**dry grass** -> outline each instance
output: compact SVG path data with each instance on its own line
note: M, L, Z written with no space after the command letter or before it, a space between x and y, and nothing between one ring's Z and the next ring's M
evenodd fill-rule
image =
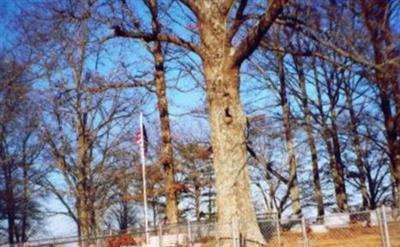
M312 233L308 233L309 247L347 247L377 247L384 246L381 244L380 231L379 226L366 227L358 224L354 224L347 228L331 229L328 233L320 234ZM302 241L303 237L301 233L295 233L288 231L281 233L281 243L279 246L278 239L276 236L268 242L267 247L303 247L304 242ZM400 222L388 223L391 247L400 247ZM214 247L219 246L215 240L205 241L199 246L204 247Z
M337 247L341 246L358 247L374 247L381 246L380 232L379 227L364 227L360 225L353 225L349 228L333 229L327 233L323 234L308 233L309 247ZM289 232L283 232L281 235L281 247L296 247L303 246L302 235L300 234ZM390 232L391 247L400 247L400 224L398 224L389 226ZM273 238L268 244L267 247L277 247L279 246L277 238Z

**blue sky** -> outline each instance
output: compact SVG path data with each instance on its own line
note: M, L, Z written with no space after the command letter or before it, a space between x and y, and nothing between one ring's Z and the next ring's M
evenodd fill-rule
M197 138L204 138L204 133L197 130L202 129L207 129L208 127L204 119L194 119L185 115L204 103L204 92L198 90L189 94L180 91L184 91L194 87L193 83L185 77L180 77L178 70L172 68L175 64L165 64L172 69L166 75L168 81L174 81L173 84L179 85L179 90L168 90L167 93L169 99L171 115L171 124L172 128L175 133L180 133L184 130L193 133L199 133ZM113 59L119 60L123 56L125 61L134 64L141 64L145 67L151 67L150 57L148 53L139 42L135 42L123 40L121 48L111 50L111 53L102 54L111 58L103 60L103 64L98 69L98 71L105 74L114 67ZM12 31L13 20L17 14L17 6L15 1L7 0L2 0L0 3L0 48L8 48L13 44L16 37ZM52 237L76 235L76 225L70 217L60 214L46 218L43 228L43 232L37 236L37 238L46 237ZM155 101L153 100L143 109L146 113L151 114L146 121L148 130L150 133L153 143L157 141L158 130L156 124L157 115ZM65 212L64 206L54 197L50 195L42 204L44 208L50 212ZM45 82L39 81L35 83L35 88L47 87ZM62 177L53 176L52 180L58 184L62 183ZM88 68L94 69L94 63L89 63ZM199 62L197 57L193 57L194 61ZM18 4L22 4L21 0ZM139 123L131 123L136 125Z
M15 11L15 6L12 1L6 0L2 0L4 1L0 1L0 48L3 48L8 46L12 41L13 36L9 29L9 25L14 15Z
M188 93L173 89L167 91L169 100L171 113L171 125L175 134L184 133L189 133L194 135L198 138L205 138L208 133L208 125L205 119L197 119L183 114L195 109L200 109L204 107L205 99L205 94L201 89L197 89ZM99 67L99 71L104 74L114 66L114 59L119 59L121 55L130 63L138 63L147 69L152 67L147 53L140 43L123 40L124 45L118 49L112 49L109 54L104 54L105 56L109 55L110 59L106 60L103 66ZM243 93L242 98L245 105L248 104L260 108L256 113L272 115L278 108L271 108L276 101L276 95L265 90L260 90L256 93L253 89L250 93ZM4 0L0 2L0 14L1 18L0 27L0 44L4 47L13 41L14 36L9 24L13 19L16 13L16 7L14 1L8 0ZM62 236L75 234L75 225L71 219L67 216L57 215L49 218L46 223L47 237L52 236ZM177 65L173 62L167 63L167 67L172 69L166 75L170 85L179 85L180 89L188 89L193 88L195 83L188 76L184 77L180 77L179 71L173 68ZM143 109L150 115L147 121L147 128L155 143L157 140L158 130L156 126L157 115L154 97L153 100ZM64 211L63 207L55 198L49 198L45 203L47 209L51 211ZM242 89L251 88L256 84L250 77L242 76ZM192 58L195 64L200 64L198 57L194 56ZM177 26L173 29L179 31L181 27ZM278 155L277 160L285 158ZM95 67L93 63L87 67ZM56 181L59 178L53 177ZM202 80L201 75L198 79Z

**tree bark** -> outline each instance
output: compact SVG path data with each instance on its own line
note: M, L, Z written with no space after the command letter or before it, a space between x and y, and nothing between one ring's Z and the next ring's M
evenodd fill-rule
M162 49L161 42L156 42L152 50L155 63L155 79L157 100L157 104L159 112L161 135L161 144L160 163L164 170L164 182L166 193L166 215L168 222L174 224L178 222L177 194L175 188L175 173L173 157L173 151L169 116L168 101L166 93L166 86L164 64L164 55Z
M208 85L208 99L210 123L212 128L211 137L213 147L214 165L216 175L217 205L217 210L219 226L219 234L223 239L231 237L231 230L230 221L236 218L240 223L240 232L244 238L252 243L264 244L264 241L257 224L255 213L252 203L247 165L246 148L246 140L244 131L246 126L246 119L240 103L239 90L239 68L219 68L221 63L208 60L204 64L205 75ZM227 241L223 241L221 246L230 246L231 242Z

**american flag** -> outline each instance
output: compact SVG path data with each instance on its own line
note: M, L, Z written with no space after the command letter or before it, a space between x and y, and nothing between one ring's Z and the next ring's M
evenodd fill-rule
M140 128L139 130L135 135L135 142L139 145L141 145L143 141L144 152L146 156L147 155L148 147L148 139L145 126L144 127L144 123L142 126L143 132L143 137L145 138L142 138L142 134Z

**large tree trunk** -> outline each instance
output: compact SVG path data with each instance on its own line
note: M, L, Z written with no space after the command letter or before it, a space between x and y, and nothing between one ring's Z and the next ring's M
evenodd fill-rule
M286 143L287 153L287 161L289 168L289 174L288 187L290 196L292 203L292 209L294 215L301 215L301 208L300 193L298 185L297 174L297 164L294 147L293 132L290 118L291 114L290 108L287 96L286 81L284 67L284 58L282 54L277 54L278 69L278 73L280 84L280 103L282 110L283 118L284 134Z
M227 35L227 19L229 8L227 4L219 5L210 1L203 4L203 12L199 19L203 68L205 78L207 86L207 96L209 120L211 127L211 142L213 150L213 161L216 178L215 184L217 196L216 201L218 224L218 235L220 239L220 246L232 246L232 220L237 220L240 237L246 242L246 246L261 246L266 244L258 226L254 207L252 201L247 163L247 155L245 131L246 127L246 117L241 105L240 96L240 64L231 57L233 49L230 43L226 41Z
M211 126L211 141L213 149L213 159L216 178L216 188L217 196L216 200L217 208L217 214L219 225L218 230L218 234L222 241L220 246L231 246L231 239L232 231L230 222L235 219L240 222L239 231L243 238L250 241L249 244L255 243L264 244L264 240L261 234L257 224L255 212L251 201L250 182L247 167L247 155L245 131L246 125L246 117L243 111L240 100L239 80L239 67L233 65L226 59L228 50L224 45L224 30L219 30L225 27L225 19L217 15L219 11L212 11L216 16L210 16L206 23L201 23L204 27L202 31L203 44L208 48L208 53L204 55L203 64L205 77L207 84L207 96L209 111L209 119Z
M258 226L254 207L252 201L247 163L247 155L245 131L246 127L246 117L240 101L240 65L234 63L230 55L231 45L226 42L226 21L229 8L225 9L221 6L208 3L205 13L199 19L199 24L202 42L202 49L203 69L207 85L207 95L209 120L211 127L211 140L213 151L213 160L216 178L215 184L217 196L216 200L218 223L218 234L221 246L232 246L232 232L231 221L236 219L239 224L238 228L241 238L245 240L247 246L258 246L266 244Z
M257 224L254 208L251 202L250 182L247 168L246 143L245 133L246 119L240 103L239 90L239 68L220 68L220 62L214 62L204 61L204 67L205 75L208 85L207 89L208 93L209 115L211 126L211 138L213 149L215 174L216 172L217 208L219 227L219 236L222 237L222 246L231 246L231 242L223 239L230 238L232 232L230 224L233 219L237 219L240 224L239 229L240 233L244 239L248 240L250 245L254 243L264 244L264 241Z
M321 221L324 215L324 207L323 196L319 172L318 161L318 156L313 129L311 116L311 112L309 107L308 96L306 86L306 81L303 69L303 61L295 56L293 56L299 80L301 102L303 110L304 118L305 129L307 137L307 142L310 150L312 167L313 179L314 188L315 194L315 200L317 204L317 215Z

